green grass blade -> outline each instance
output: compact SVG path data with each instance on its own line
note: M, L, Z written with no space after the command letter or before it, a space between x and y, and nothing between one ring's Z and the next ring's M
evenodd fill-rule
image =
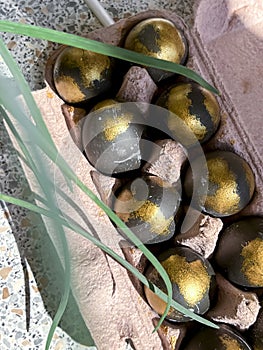
M53 140L52 140L44 122L41 114L38 108L30 90L27 84L21 71L17 69L17 65L13 58L10 54L7 48L0 37L0 49L1 55L6 64L16 81L16 83L27 104L30 105L30 110L34 119L36 123L41 129L47 138L49 142L53 143Z
M55 221L56 230L59 236L64 259L64 288L60 302L58 308L54 317L50 328L48 334L45 346L45 350L48 350L50 346L55 330L59 323L63 315L67 305L70 292L71 269L69 253L67 242L65 237L65 233L62 226L61 226ZM21 150L25 157L27 161L29 166L33 172L47 198L47 201L55 213L57 208L52 205L53 201L52 195L50 191L52 187L46 184L48 178L44 176L39 176L45 174L45 170L43 164L39 163L40 171L36 166L31 155L9 117L0 104L0 111L8 126L15 137ZM19 107L17 112L20 112Z
M159 326L170 308L170 304L172 299L172 289L170 280L165 270L159 262L132 232L127 227L118 216L114 213L88 188L78 179L72 170L57 151L53 143L50 143L44 133L42 133L42 123L40 123L36 126L26 117L24 113L20 113L21 111L16 110L10 101L3 101L3 97L1 96L3 103L6 102L7 106L6 107L19 122L21 126L25 128L29 134L33 144L38 145L43 152L57 165L67 179L73 182L98 205L102 208L105 212L123 231L132 242L141 249L144 254L155 267L166 284L167 290L167 306L165 312L160 321ZM4 60L8 59L9 52L6 49ZM28 106L31 111L31 101L28 100ZM14 74L17 68L14 64ZM193 319L198 316L193 314ZM22 78L17 75L17 79Z
M166 302L168 301L168 296L156 286L148 281L146 277L142 274L133 266L127 261L121 257L111 249L105 245L93 236L75 224L70 222L70 220L66 220L62 217L56 216L57 215L53 212L44 208L37 206L29 202L15 198L11 196L0 193L0 200L20 206L32 211L38 214L53 218L63 225L78 233L84 237L88 239L95 245L113 258L117 261L124 267L132 273L146 286L152 289L160 298ZM178 311L191 318L210 327L218 329L219 327L211 321L207 320L202 317L197 315L191 311L185 308L178 303L172 299L171 306L177 309Z
M0 21L0 31L29 36L36 38L55 42L95 52L138 64L168 71L182 75L200 84L200 85L214 93L218 94L218 91L198 74L186 67L178 64L163 60L154 58L119 47L89 39L84 38L74 35L46 28L8 21Z
M37 145L41 148L48 157L57 165L64 175L66 177L73 182L87 195L107 214L126 235L136 246L140 248L149 261L154 265L163 279L166 285L170 302L172 299L172 289L171 282L165 270L158 260L142 243L137 237L113 211L105 204L83 183L78 179L72 170L67 164L64 160L51 146L40 132L19 109L17 104L16 109L11 102L6 107L10 109L10 113L14 115L20 123L21 126L29 133L32 144ZM168 300L167 308L161 318L159 326L166 316L169 310L170 304Z
M18 68L16 63L9 51L0 37L0 49L1 55L6 64L14 78L17 86L21 93L26 103L30 108L31 115L36 125L41 131L41 133L45 136L51 147L53 147L56 151L56 148L48 130L45 124L40 111L35 101L27 83L22 73ZM66 184L72 189L70 181Z
M56 329L65 311L68 302L70 291L70 278L71 274L70 272L71 268L70 263L70 259L68 247L64 231L61 227L58 227L58 231L62 244L62 248L64 259L64 269L65 273L64 278L64 291L61 298L58 308L54 317L50 328L48 334L45 346L45 350L48 350L50 346L52 340ZM35 175L36 179L40 179L40 173L37 168L29 152L19 134L13 125L9 117L1 105L0 107L0 112L4 118L8 126L15 137L21 150L22 151L29 166ZM47 188L50 188L50 186L45 186L41 185L42 189L45 193ZM48 200L44 200L48 203Z
M166 309L156 329L161 325L169 310L170 306L170 302L172 299L172 289L171 282L166 272L158 260L127 227L97 196L77 178L73 171L59 154L53 145L48 142L42 133L27 117L23 111L22 107L18 103L15 105L11 97L4 94L10 94L10 91L4 89L2 96L0 96L0 100L2 103L16 119L24 129L30 136L31 143L39 146L42 151L59 167L67 180L71 180L76 184L99 206L105 211L106 210L107 215L118 225L132 242L141 249L150 262L157 268L167 287L169 299ZM42 171L38 172L38 175L35 169L35 174L38 180L43 176ZM49 186L43 185L45 186L41 186L43 190ZM35 147L33 147L30 152L35 152ZM53 203L51 199L49 203ZM42 165L40 162L40 168Z

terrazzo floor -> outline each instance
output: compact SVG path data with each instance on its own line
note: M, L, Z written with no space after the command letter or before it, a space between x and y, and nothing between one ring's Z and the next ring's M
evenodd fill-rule
M40 350L44 349L46 337L60 297L61 281L54 280L54 275L59 275L61 267L56 261L46 259L45 251L51 251L53 247L40 217L12 205L7 206L1 201L0 214L0 316L1 320L0 335L0 349L19 350ZM0 0L0 20L4 19L36 25L82 35L102 26L90 11L85 1L21 0ZM3 39L19 65L32 90L36 90L45 87L43 75L46 59L55 48L56 44L5 33ZM0 121L0 191L24 199L30 199L32 195L8 134L2 121ZM148 9L165 9L173 11L182 16L189 26L191 26L194 0L144 1L117 0L113 1L103 0L102 4L115 20L123 18ZM68 308L60 325L57 329L50 349L59 350L71 350L92 349L88 344L88 332L79 312L73 297L71 296ZM0 56L0 79L8 79L9 73Z

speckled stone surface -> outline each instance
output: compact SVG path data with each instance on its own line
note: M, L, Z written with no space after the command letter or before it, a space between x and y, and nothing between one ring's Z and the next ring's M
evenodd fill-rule
M1 316L0 339L0 349L19 350L40 350L44 349L45 340L51 323L51 319L58 305L62 281L56 280L55 276L59 276L61 267L58 262L50 259L51 254L45 254L53 249L50 241L40 218L14 206L7 207L1 202L0 215L0 309ZM64 31L71 33L82 35L101 27L100 23L92 14L84 1L23 0L17 1L1 0L0 5L0 19L7 19ZM44 87L44 70L46 59L55 48L57 44L4 33L3 38L20 67L32 90L36 90ZM0 190L7 194L18 196L23 199L30 199L32 195L29 188L8 135L2 122L0 122ZM192 23L192 8L195 0L139 1L121 0L109 1L100 1L115 20L123 18L148 9L164 9L173 11L182 16L190 27ZM57 328L51 349L58 350L74 350L89 349L87 342L87 331L72 296L67 311L59 328ZM0 79L5 79L9 74L0 58ZM9 210L13 220L9 220Z

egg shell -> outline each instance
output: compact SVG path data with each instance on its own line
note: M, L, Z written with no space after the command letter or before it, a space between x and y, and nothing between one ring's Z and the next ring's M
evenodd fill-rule
M188 342L186 346L182 346L182 350L216 350L253 350L250 346L240 335L229 328L225 327L220 327L220 329L204 328L191 337L190 341Z
M199 172L193 175L190 167L186 173L184 186L187 196L190 197L193 193L194 179L199 186L196 190L195 204L197 208L216 217L224 217L236 214L246 207L250 201L253 195L255 187L255 181L253 172L247 162L239 156L232 152L224 151L219 150L205 154L206 160L206 168L201 168L203 165L198 157L194 162L197 166L200 162Z
M172 283L173 293L173 299L188 309L189 308L198 314L203 314L210 308L210 298L214 290L214 271L210 263L203 257L189 248L177 246L177 247L166 250L157 257L166 271ZM152 292L148 287L145 287L145 292L146 298L151 306L158 314L162 314L166 308L166 303ZM154 267L150 265L145 274L148 280L158 286L161 290L165 291L165 285L162 279L157 272ZM171 321L180 322L185 322L191 320L173 308L171 308L166 318Z
M138 109L133 105L113 104L97 110L87 115L82 127L82 145L88 160L97 170L104 174L111 176L116 176L121 174L138 170L141 166L144 158L141 146L141 142L143 138L143 133L145 128L143 124L143 120Z
M73 104L82 103L100 94L104 93L110 89L112 85L113 74L114 70L114 60L108 56L99 54L86 50L70 47L64 47L57 57L53 69L53 78L56 91L65 102Z
M174 114L184 121L190 130L195 136L198 142L203 143L209 140L214 134L219 126L220 118L220 108L215 96L208 90L195 83L190 82L186 82L170 86L160 95L156 102L156 104L167 109L173 113L173 114L168 113L166 122L168 129L174 136L177 139L185 146L190 147L192 142L191 138L188 142L188 134L182 135L178 134L178 124L174 117Z
M135 234L143 243L148 244L159 243L169 239L175 234L176 220L175 216L180 206L181 196L175 187L164 181L160 178L156 176L144 176L140 177L134 178L116 191L115 196L112 202L112 207L115 212Z
M188 52L188 47L186 39L182 31L178 28L177 28L173 22L163 18L148 18L138 23L131 29L126 37L124 44L124 48L150 56L180 64L185 62ZM173 73L148 67L146 68L154 81L158 82L174 74Z
M217 263L230 281L245 287L263 287L263 221L263 217L245 217L240 220L235 222L226 228L220 237L218 246L215 253L215 258Z

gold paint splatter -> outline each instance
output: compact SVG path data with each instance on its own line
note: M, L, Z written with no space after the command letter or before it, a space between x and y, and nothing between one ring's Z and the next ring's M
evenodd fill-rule
M81 90L80 89L78 85L73 78L69 76L61 75L62 76L56 78L55 81L55 85L57 90L59 94L62 98L63 99L70 103L76 103L81 102L85 100L85 96Z
M260 238L256 238L248 243L242 250L241 255L244 259L241 271L246 277L250 284L257 287L263 287L263 240Z
M98 103L93 107L91 111L96 111L100 109L106 109L107 107L111 107L112 105L117 104L117 101L116 101L112 99L107 99L105 100L104 100Z
M139 219L150 224L150 231L152 232L160 235L164 235L169 233L169 227L173 219L173 217L171 217L167 219L165 217L158 206L147 199L138 209L131 214L131 218L134 218Z
M2 299L7 299L8 298L10 294L9 293L9 289L6 287L4 287L2 293Z
M110 118L106 119L105 123L104 124L104 136L107 141L112 141L118 136L123 133L128 129L129 125L133 118L132 114L130 114L126 113L117 117L116 119Z
M2 279L6 279L8 276L12 269L12 267L4 267L6 268L2 268L0 271L0 276Z
M171 336L170 339L170 343L172 350L176 350L175 349L177 343L178 337L176 336Z
M116 213L123 221L127 223L131 219L138 219L144 222L149 223L151 232L161 235L169 234L169 227L173 219L173 216L166 219L159 207L155 204L148 200L143 201L139 201L135 200L133 195L130 190L126 189L119 194L118 199L115 203L114 208Z
M95 53L90 51L84 50L82 50L82 54L80 60L78 60L79 67L81 74L82 81L85 88L93 88L94 86L94 82L99 81L103 81L101 80L106 78L104 77L103 76L105 71L109 70L111 65L111 61L109 57L105 55Z
M223 335L219 337L222 344L224 345L225 349L226 350L241 350L244 348L242 347L241 347L238 341L229 336L224 334L225 335Z
M162 324L161 323L160 330L161 330L163 334L167 336L168 334L168 327Z
M50 99L54 98L54 93L50 91L47 91L46 94L47 98L51 98Z
M189 306L193 306L192 307L200 302L209 288L211 278L208 273L205 267L200 260L196 260L191 262L187 262L186 258L176 254L172 255L165 260L161 262L162 265L166 271L172 282L177 284L180 292Z
M237 212L239 207L240 199L238 192L236 178L233 172L229 168L227 161L222 158L218 157L217 158L209 159L207 162L208 171L209 175L209 182L215 185L214 193L211 195L207 195L205 203L205 207L218 213L223 214L229 214Z
M207 132L206 126L202 124L199 118L194 115L190 114L189 108L193 102L187 97L192 90L191 84L181 84L176 86L170 90L167 103L167 107L169 111L170 111L183 120L188 127L192 130L198 140L203 140ZM173 116L168 117L168 126L171 131L177 131L178 127L178 123Z

